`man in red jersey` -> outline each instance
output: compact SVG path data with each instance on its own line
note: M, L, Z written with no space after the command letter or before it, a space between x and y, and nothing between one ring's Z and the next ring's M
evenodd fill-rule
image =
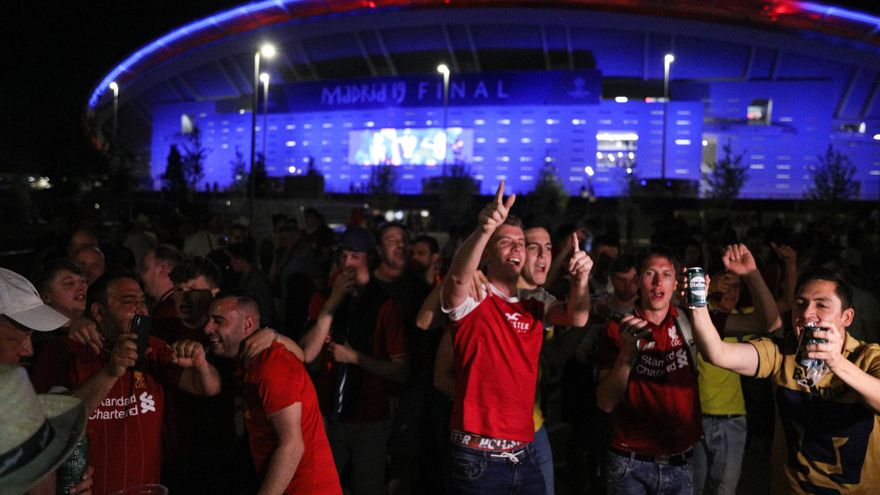
M46 344L34 367L34 384L36 389L45 392L56 385L72 390L72 395L84 401L88 415L89 463L95 467L93 492L97 495L110 493L132 485L159 482L161 453L160 436L167 387L176 387L201 395L214 395L220 391L220 379L215 369L206 361L204 350L200 344L190 341L178 341L173 347L151 336L143 360L139 362L136 336L131 329L134 315L147 315L143 290L132 274L110 273L99 278L90 285L87 295L87 311L96 324L106 344L98 355L89 346L61 336Z
M545 494L546 490L532 444L534 436L533 409L539 357L545 323L579 326L586 325L589 313L588 280L592 262L584 252L575 249L568 263L568 271L572 278L572 287L566 302L534 296L539 293L518 290L517 285L526 258L524 234L519 220L507 214L515 201L515 194L503 201L504 185L502 181L493 201L480 212L478 227L461 246L444 281L441 297L443 311L450 316L455 352L456 386L451 422L452 489L455 493L480 494L516 491L525 494ZM478 301L469 295L475 271L484 256L487 262L487 296Z
M274 343L247 364L239 360L239 376L251 451L256 471L262 482L258 494L307 494L326 495L341 494L341 489L324 428L315 390L302 362L279 343ZM243 341L260 328L260 307L253 297L242 292L219 296L213 303L209 313L210 319L204 329L214 354L228 358L238 358Z
M600 409L611 414L612 440L608 457L608 494L692 494L692 474L688 464L694 445L702 435L700 406L694 357L691 348L693 340L688 321L671 302L676 290L679 266L673 252L657 247L650 247L641 254L638 264L639 297L632 314L611 322L599 338L596 362L598 371L597 402Z

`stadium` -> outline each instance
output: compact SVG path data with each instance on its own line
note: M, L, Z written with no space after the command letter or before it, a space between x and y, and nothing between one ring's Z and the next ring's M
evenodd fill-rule
M395 190L401 194L429 193L431 180L454 169L472 175L484 195L493 192L502 179L513 192L531 192L542 171L552 170L571 195L621 196L632 183L670 188L691 195L706 195L705 176L719 160L739 160L749 170L739 197L757 199L800 199L814 185L813 175L830 145L855 164L859 200L880 200L880 17L841 6L800 1L734 0L725 2L628 0L484 1L357 1L273 0L246 4L182 26L123 58L95 87L86 107L98 145L118 134L134 149L140 184L158 190L172 145L180 146L198 129L205 153L200 189L232 187L250 166L252 148L264 158L268 175L291 185L304 175L322 175L326 192L365 192L376 165L392 165ZM258 52L268 42L275 48L274 58ZM269 77L259 83L255 64Z

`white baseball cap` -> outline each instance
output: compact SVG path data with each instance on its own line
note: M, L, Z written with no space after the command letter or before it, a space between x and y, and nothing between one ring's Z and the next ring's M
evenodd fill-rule
M43 302L33 284L24 277L15 272L4 268L0 268L0 314L5 316L26 327L38 331L52 331L66 324L69 319Z

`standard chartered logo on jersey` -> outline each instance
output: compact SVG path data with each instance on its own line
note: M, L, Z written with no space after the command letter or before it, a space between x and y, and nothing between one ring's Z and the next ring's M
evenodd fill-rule
M145 391L139 395L133 394L131 396L115 397L106 397L89 417L90 420L104 420L123 419L127 417L136 416L140 414L156 413L156 403L154 396Z

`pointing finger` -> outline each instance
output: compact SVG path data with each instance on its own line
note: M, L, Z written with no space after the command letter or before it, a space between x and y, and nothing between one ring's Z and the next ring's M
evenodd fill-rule
M496 192L495 198L495 202L500 205L502 204L504 189L504 182L503 179L500 183Z
M571 239L573 248L573 252L576 253L580 251L580 249L577 234L576 232L572 232L572 237Z

